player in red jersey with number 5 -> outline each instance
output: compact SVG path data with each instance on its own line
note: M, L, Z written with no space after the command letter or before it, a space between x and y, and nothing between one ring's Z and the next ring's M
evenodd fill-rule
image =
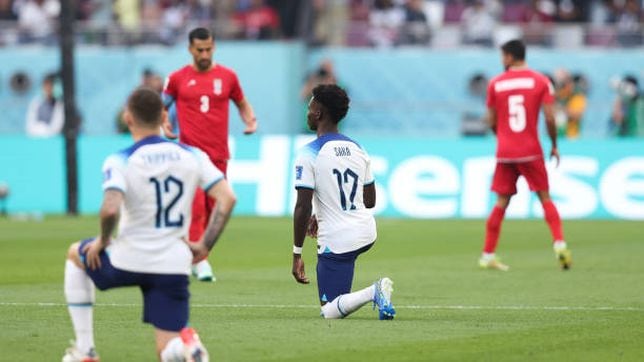
M183 143L203 150L219 170L226 174L229 157L228 141L229 131L229 100L234 102L245 125L244 134L253 134L257 128L257 123L252 106L244 96L240 83L234 71L222 65L213 62L212 58L215 48L214 39L210 31L204 28L196 28L189 33L189 51L193 58L193 64L187 65L171 74L166 81L163 93L164 105L169 109L174 125L167 121L163 127L165 135L169 138L178 138ZM199 188L193 201L192 218L189 233L190 241L196 241L200 239L208 222L209 216L214 207L214 200L211 199ZM205 259L193 266L193 272L200 281L214 281L212 269Z
M543 107L549 137L552 144L550 155L559 165L559 152L557 148L557 135L553 109L554 97L554 90L547 77L528 68L525 61L526 46L520 40L512 40L502 45L502 62L506 71L490 81L487 94L488 118L492 129L497 137L496 165L491 188L498 196L497 201L487 221L484 249L479 264L482 268L504 270L510 269L495 257L495 252L505 211L513 195L517 192L516 183L519 176L524 176L530 189L536 193L542 205L546 221L552 234L555 254L563 269L568 269L571 264L571 255L564 241L560 217L557 209L550 197L548 179L543 154L538 135L538 124L539 110Z

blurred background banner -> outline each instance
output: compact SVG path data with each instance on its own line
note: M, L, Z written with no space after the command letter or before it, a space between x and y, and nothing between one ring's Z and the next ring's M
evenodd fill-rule
M489 190L494 164L494 142L493 138L444 140L397 136L393 137L363 137L359 141L370 153L378 193L377 214L382 216L424 218L484 218L494 199ZM638 140L597 140L590 143L563 141L560 148L563 155L560 167L548 164L553 195L563 218L644 219L644 148ZM271 135L259 137L238 137L231 139L232 160L229 166L229 178L239 198L235 213L244 215L281 216L291 214L295 193L292 185L293 161L297 150L312 138L308 136ZM7 206L9 213L45 212L50 213L64 213L65 188L63 184L64 160L62 138L35 140L20 136L0 136L0 177L12 187ZM101 200L101 164L107 155L132 143L127 136L85 136L79 140L80 209L82 213L97 213ZM516 218L540 218L542 210L537 199L529 193L525 181L519 181L519 192L508 210L508 216Z
M301 43L264 43L219 42L214 59L224 65L234 65L247 96L253 103L261 123L260 132L264 134L294 134L302 131L307 98L299 91L306 74L319 72L318 66L326 60L332 63L340 85L347 89L352 100L352 108L342 129L353 135L379 135L384 133L402 135L422 135L432 137L455 137L479 132L476 123L485 111L484 98L486 81L501 71L498 51L493 49L470 49L444 50L413 48L388 51L369 49L329 48L306 51ZM117 133L116 121L129 91L141 83L146 71L162 77L178 67L191 61L184 45L168 48L82 48L77 50L77 101L82 121L81 133L87 135L110 135ZM630 74L640 77L644 71L644 51L627 49L611 52L595 49L555 50L551 49L529 49L528 59L530 66L555 78L564 72L576 80L575 86L586 99L579 135L588 138L610 137L613 133L610 120L621 77ZM0 108L4 111L0 123L0 133L21 134L25 129L25 116L30 100L40 92L39 80L60 66L56 49L0 48L0 83ZM241 131L242 124L236 112L231 112L232 133ZM31 82L27 89L16 90L10 83L17 78ZM483 83L482 93L475 88L477 79ZM569 102L567 95L562 95L562 103Z

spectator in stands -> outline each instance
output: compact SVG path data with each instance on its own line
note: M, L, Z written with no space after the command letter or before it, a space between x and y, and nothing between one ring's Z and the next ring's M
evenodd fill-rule
M13 9L13 0L0 0L0 21L12 21L17 19L17 16Z
M90 0L89 7L90 8L87 21L88 35L92 37L88 40L91 42L96 42L104 45L108 43L108 36L109 28L112 24L114 16L112 4L112 0Z
M482 73L475 73L469 80L467 90L467 104L465 112L462 113L461 134L465 136L481 136L486 134L489 129L489 125L487 121L487 117L486 96L488 81L487 77Z
M580 133L583 115L585 111L587 102L585 94L583 90L574 80L573 76L565 69L559 69L554 73L556 102L555 109L555 116L559 134L568 138L573 139L580 137Z
M401 33L400 42L401 44L424 45L428 45L430 38L430 29L427 17L424 10L424 0L407 0L404 7L404 22Z
M300 95L302 99L308 101L312 95L312 91L317 85L324 84L337 84L337 79L332 61L329 59L324 59L316 70L312 72L308 75L304 84L301 90Z
M589 5L587 0L557 0L557 22L569 22L574 23L583 22L587 20L587 16Z
M527 44L543 45L547 45L551 44L550 35L556 12L556 6L552 0L532 0L530 6L526 7L521 18L523 24L524 38Z
M215 15L213 5L211 1L207 0L188 0L187 4L188 8L188 21L190 24L187 28L203 27L207 28L211 26Z
M275 10L264 3L264 0L251 0L249 8L234 15L233 20L238 29L237 34L239 38L254 40L265 40L277 38L279 34L280 22L279 16Z
M114 0L114 13L119 26L125 37L125 41L129 44L137 42L139 39L141 27L141 4L140 0Z
M625 137L644 136L644 97L639 88L639 82L634 76L628 75L616 84L617 96L615 100L611 116L610 129L611 133L620 137Z
M623 4L618 8L616 16L616 25L618 33L618 41L621 46L638 46L642 44L642 11L640 5L637 0L625 0Z
M479 45L489 47L493 46L493 35L497 22L497 21L493 12L490 8L486 7L484 0L472 0L463 12L461 20L463 29L463 43L471 45Z
M589 16L589 20L592 25L605 25L609 23L615 10L614 9L614 5L612 0L592 0L590 5Z
M154 90L160 94L163 90L164 82L163 78L157 73L151 69L147 68L142 72L141 78L141 82L139 87L146 87ZM127 134L130 132L128 127L124 119L123 114L125 110L125 104L119 111L116 118L116 129L117 133L122 134Z
M313 45L324 45L341 46L345 44L347 30L349 18L349 0L313 0L314 19L313 34L314 36Z
M303 103L304 114L306 114L308 107L308 103L312 95L312 92L315 87L321 84L338 84L338 79L335 72L333 62L329 59L323 59L317 69L308 74L300 92L300 97ZM308 133L312 133L306 122L306 117L301 118L304 122L302 125L303 132Z
M17 20L17 16L13 9L13 0L0 0L0 24L4 22L13 21ZM12 44L16 42L16 32L10 28L6 29L3 25L2 27L2 31L0 31L0 46L3 46L7 44Z
M160 32L160 36L161 42L167 45L174 44L177 39L183 32L186 26L189 14L189 6L185 1L179 0L173 0L168 4L170 5L163 10Z
M401 8L396 7L392 0L375 0L369 14L369 24L368 37L371 45L381 48L391 47L398 44L400 29L404 21L404 13Z
M37 42L50 45L54 43L56 39L55 33L56 27L56 21L60 12L60 4L58 0L27 0L19 6L18 11L19 41L23 43Z
M63 102L58 94L56 82L58 78L56 74L50 74L45 76L42 83L42 93L34 98L31 102L28 108L26 118L26 134L33 137L50 137L60 134L64 125L64 107Z

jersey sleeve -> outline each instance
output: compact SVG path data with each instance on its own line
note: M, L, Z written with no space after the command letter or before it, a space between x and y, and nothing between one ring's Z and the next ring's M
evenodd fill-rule
M111 189L118 190L124 193L127 191L127 185L125 177L125 159L118 155L112 155L107 158L104 163L102 168L103 176L102 188L104 192Z
M179 75L176 71L167 77L165 81L164 88L162 94L162 99L165 107L167 107L171 104L177 99L178 89L178 81Z
M366 165L364 183L365 186L373 184L375 181L372 171L371 162L371 160L367 154L366 159Z
M202 151L193 147L191 148L196 155L199 161L200 172L200 176L199 183L201 188L206 192L216 184L220 181L224 179L223 173L218 169L214 165L207 155Z
M486 100L486 106L489 108L493 108L495 104L495 102L494 81L490 81L488 84Z
M296 189L304 188L309 189L315 189L315 180L314 159L312 155L305 151L302 151L297 157L295 163L294 185Z
M244 95L238 78L236 74L233 72L231 72L231 79L232 77L231 87L230 98L236 103L238 103L244 99Z

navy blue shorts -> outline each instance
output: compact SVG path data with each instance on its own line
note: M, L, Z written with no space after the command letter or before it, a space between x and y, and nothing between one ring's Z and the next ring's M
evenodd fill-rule
M79 246L79 252L81 260L86 267L86 272L98 289L105 290L120 287L139 286L143 294L143 322L151 324L160 329L168 331L178 331L187 326L189 315L189 293L188 289L189 279L187 275L175 274L159 274L130 272L116 268L112 265L108 254L104 251L100 253L101 268L94 270L90 270L86 263L86 254L81 252L85 245L95 239L84 239Z
M327 253L318 254L317 273L317 278L319 297L321 302L330 302L340 295L350 293L351 290L356 260L359 255L369 250L374 245L372 243L352 252L337 254L327 252Z

